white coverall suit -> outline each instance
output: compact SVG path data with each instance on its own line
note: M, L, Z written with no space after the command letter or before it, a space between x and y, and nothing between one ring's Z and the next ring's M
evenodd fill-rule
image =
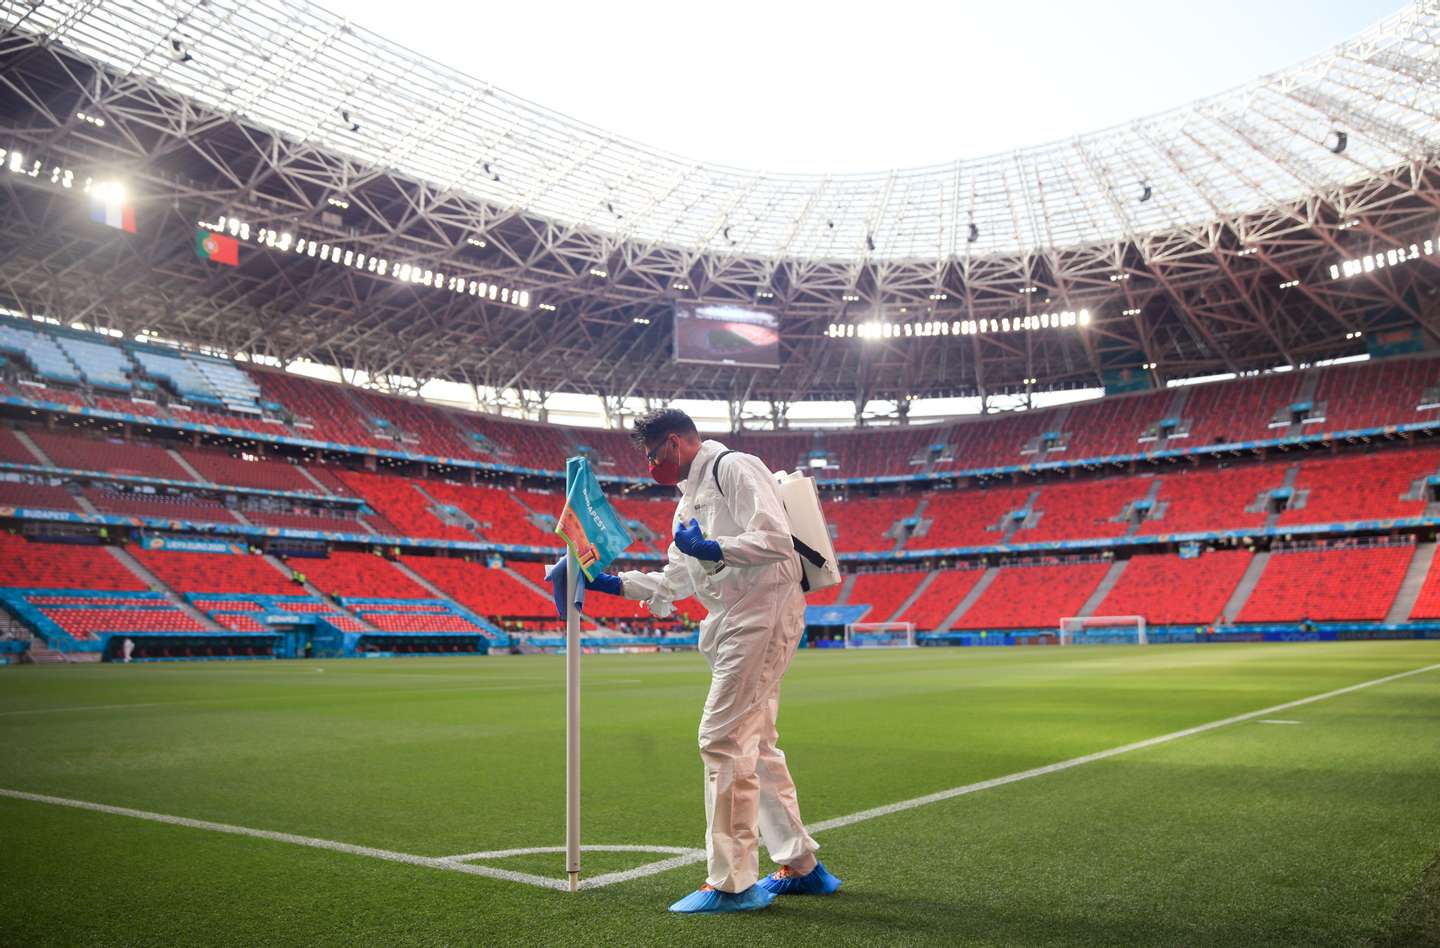
M670 616L673 601L694 594L709 612L700 625L699 648L712 668L712 681L699 727L707 819L708 884L723 892L743 892L759 880L757 828L774 862L788 865L819 849L801 821L796 792L783 752L776 747L779 687L804 630L805 599L800 586L801 570L776 483L765 463L750 454L731 453L719 465L719 490L712 468L725 446L706 439L681 484L677 521L697 520L706 538L717 541L724 555L720 564L685 556L672 542L667 563L661 572L622 571L625 598L647 601L653 615Z

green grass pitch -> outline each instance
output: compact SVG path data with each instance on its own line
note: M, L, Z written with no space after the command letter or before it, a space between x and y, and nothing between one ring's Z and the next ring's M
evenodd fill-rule
M715 917L670 917L664 907L703 880L697 863L572 894L497 878L0 796L0 943L11 945L509 944L1386 945L1436 944L1440 870L1427 871L1440 849L1440 667L1275 713L1286 725L1254 719L819 833L823 859L846 883L836 898L781 900L763 914ZM563 843L563 659L550 656L489 658L0 669L0 788L432 857ZM801 652L785 683L779 728L812 823L1066 760L1440 663L1440 641L1318 644ZM695 730L709 675L698 655L588 656L584 659L584 841L594 844L699 847L703 825ZM532 853L478 864L561 879L563 856ZM588 877L667 859L655 853L587 853Z

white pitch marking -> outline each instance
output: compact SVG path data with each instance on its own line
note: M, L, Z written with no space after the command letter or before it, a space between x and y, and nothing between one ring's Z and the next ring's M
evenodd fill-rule
M1440 664L1435 664L1239 715L1060 762L887 805L824 821L807 827L808 832L817 833L972 793L1056 772L1250 720L1438 669Z
M1258 723L1272 725L1300 725L1302 722L1294 720L1270 719L1262 719Z
M809 825L806 829L813 834L1063 770L1183 738L1439 669L1439 663L1362 683L1064 761L867 810ZM425 857L327 840L211 822L0 788L0 796L65 806L195 828L247 836L522 883L559 891L568 890L568 881L460 862L458 857ZM580 889L599 888L704 861L704 851L688 850L667 859L581 881ZM551 851L557 847L541 847L534 849L492 851L489 855L508 852L515 855ZM625 847L625 851L651 851L680 847L635 847Z
M467 861L485 859L502 859L514 856L563 853L568 850L564 845L485 851L440 857L448 861ZM643 845L583 844L581 848L582 852L634 852L677 855L705 854L703 850L697 850L691 847Z
M528 884L559 890L569 888L565 881L519 872L465 864L437 858L409 854L329 840L194 819L91 802L0 788L0 796L112 814L172 825L251 837L362 856Z

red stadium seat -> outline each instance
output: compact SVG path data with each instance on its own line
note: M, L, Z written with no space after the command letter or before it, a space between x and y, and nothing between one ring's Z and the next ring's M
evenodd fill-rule
M1274 553L1238 617L1240 623L1291 622L1307 619L1319 621L1383 621L1394 601L1414 552L1414 546L1398 545L1356 549L1340 549Z

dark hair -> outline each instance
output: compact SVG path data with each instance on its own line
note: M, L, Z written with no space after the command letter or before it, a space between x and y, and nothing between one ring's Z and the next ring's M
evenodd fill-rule
M643 447L653 441L661 439L673 433L688 437L698 435L698 430L689 415L677 408L659 408L654 409L635 419L631 433L632 441Z

